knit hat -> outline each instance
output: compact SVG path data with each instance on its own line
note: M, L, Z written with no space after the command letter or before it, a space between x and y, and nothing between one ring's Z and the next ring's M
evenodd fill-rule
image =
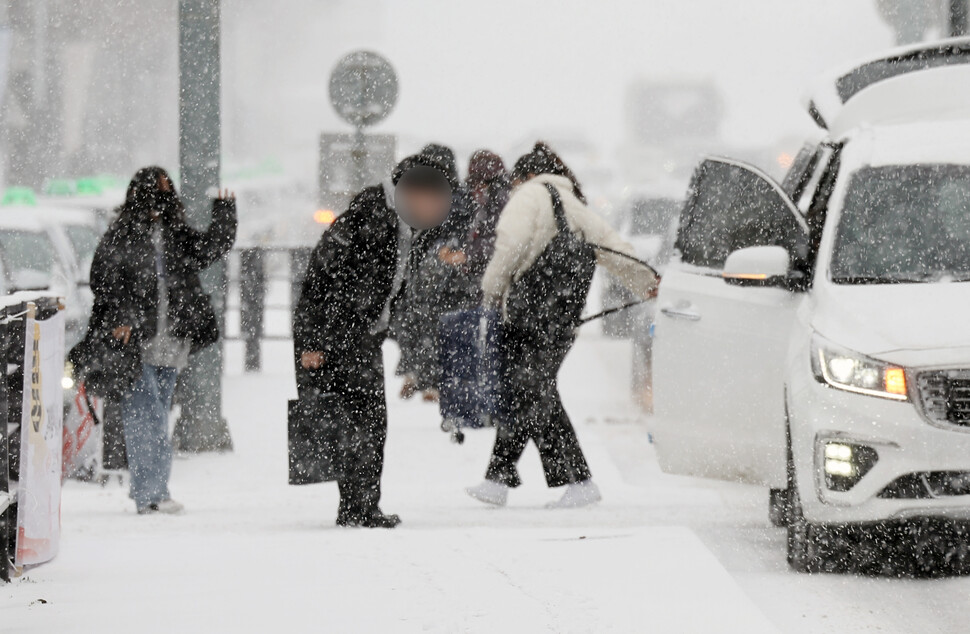
M500 156L488 150L483 149L475 152L470 159L467 179L466 182L471 188L476 185L488 183L503 175L505 171L505 166Z

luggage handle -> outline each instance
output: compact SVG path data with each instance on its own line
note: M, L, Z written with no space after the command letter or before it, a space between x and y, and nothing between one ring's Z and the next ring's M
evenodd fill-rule
M618 306L603 310L593 315L579 319L579 326L615 313L643 304L653 298L648 298L634 301ZM639 264L648 270L659 280L660 276L654 267L645 261L618 250L592 243L588 243L595 249L625 258Z
M627 303L623 305L610 308L580 319L578 326L584 325L590 322L621 311L646 303L650 299L645 299Z

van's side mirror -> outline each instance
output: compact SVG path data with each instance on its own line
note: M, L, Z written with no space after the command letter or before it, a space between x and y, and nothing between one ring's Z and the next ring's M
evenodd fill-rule
M732 252L727 258L722 275L726 283L738 286L749 287L769 287L791 289L792 285L789 275L791 259L790 255L785 248L778 246L754 246Z

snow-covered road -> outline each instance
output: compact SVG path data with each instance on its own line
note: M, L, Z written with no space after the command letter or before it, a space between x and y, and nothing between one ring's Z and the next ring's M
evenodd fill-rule
M970 605L970 579L928 580L874 579L833 575L807 576L792 574L785 565L784 532L768 525L764 490L661 475L646 437L646 423L627 399L629 353L624 343L589 335L582 337L562 372L563 394L606 500L596 508L556 512L543 507L558 494L545 489L537 456L531 448L521 470L527 485L513 493L508 509L487 509L463 495L463 487L481 479L490 449L491 432L472 433L464 446L453 446L439 429L435 406L391 399L384 508L402 515L405 523L395 532L335 529L336 486L286 486L285 401L294 393L285 346L267 347L264 374L241 376L238 350L229 346L225 409L237 444L234 454L176 459L172 492L189 510L181 517L136 516L124 489L69 483L64 493L61 555L0 590L0 631L5 632L685 632L966 632Z

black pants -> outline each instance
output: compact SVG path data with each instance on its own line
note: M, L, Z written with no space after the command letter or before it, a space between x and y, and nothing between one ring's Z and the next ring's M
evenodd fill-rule
M538 339L508 328L504 340L503 388L508 410L507 421L498 427L486 479L515 487L522 483L516 466L530 440L534 441L538 449L547 484L551 488L589 480L591 473L570 420L563 407L558 389L557 374L574 341L573 332L551 339Z
M347 441L341 453L342 470L345 476L338 481L340 496L339 515L346 517L364 517L378 511L381 494L381 480L387 431L387 411L382 349L383 335L364 339L358 349L337 359L326 359L322 370L307 373L302 383L312 389L340 394L347 413Z

